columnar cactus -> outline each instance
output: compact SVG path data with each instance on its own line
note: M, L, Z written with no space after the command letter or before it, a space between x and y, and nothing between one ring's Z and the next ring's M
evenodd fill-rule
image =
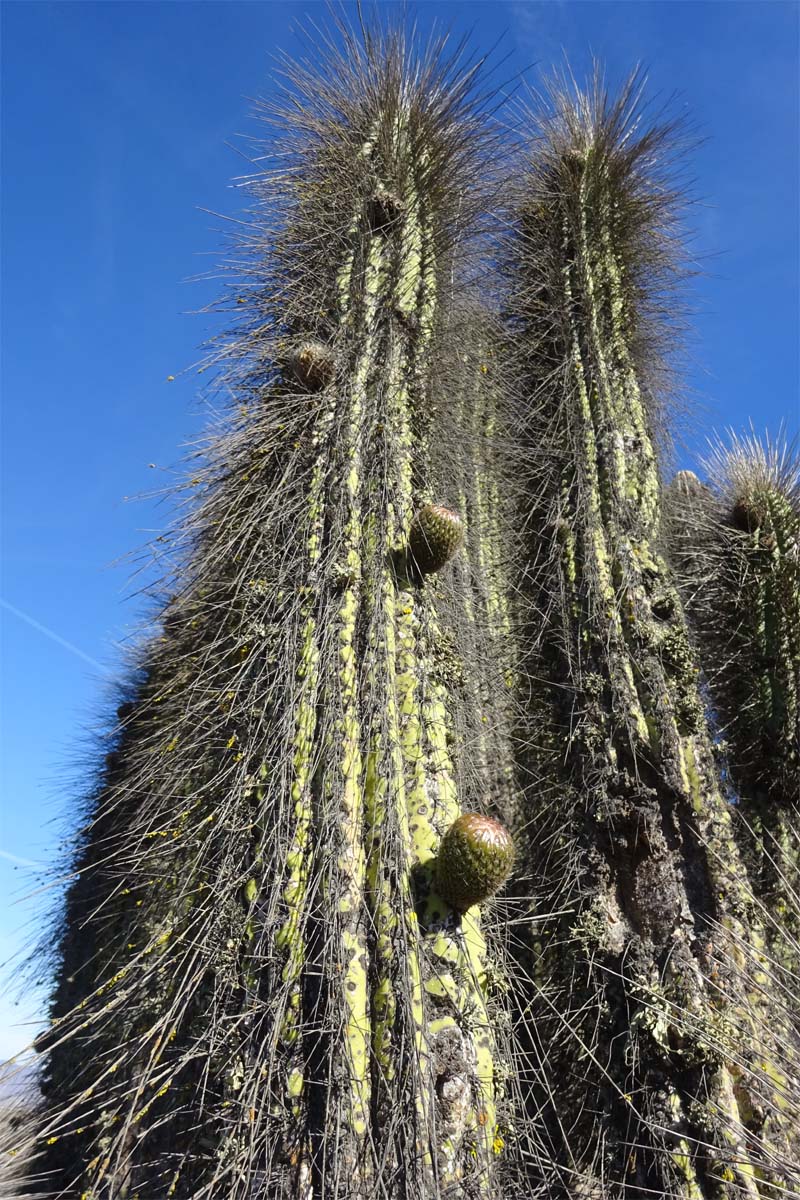
M145 647L130 704L121 710L111 761L90 805L58 947L52 1029L38 1043L46 1058L36 1169L54 1194L75 1196L351 1198L496 1196L495 1163L503 1142L496 1118L497 1054L486 945L477 908L456 913L436 889L438 841L464 808L508 806L513 792L506 753L503 795L475 791L474 751L455 736L462 725L501 727L508 691L487 695L488 668L468 657L474 613L495 601L500 540L489 550L487 513L498 477L488 473L490 434L475 428L470 399L492 406L484 375L466 347L452 287L481 193L466 186L488 175L472 72L434 47L420 62L397 35L344 37L322 73L296 68L285 112L280 173L256 180L249 275L236 288L244 325L221 356L239 411L232 429L211 446L209 469L194 476L204 495L191 523L180 589L164 611L162 635ZM437 575L405 568L423 553L416 537L427 518L432 513L447 535ZM263 232L278 203L286 221L272 237Z
M50 1028L40 1035L42 1106L14 1130L15 1193L76 1200L511 1200L511 1196L775 1200L800 1178L797 1029L772 993L775 929L763 934L767 906L789 941L791 879L770 877L768 842L796 872L788 815L797 760L798 488L787 459L745 441L714 465L710 487L682 472L669 523L708 686L702 681L680 597L665 559L658 447L679 254L668 128L643 121L635 79L610 103L599 81L587 95L556 88L522 187L497 176L499 142L474 87L476 68L436 43L423 54L399 33L334 28L320 66L289 66L286 96L262 115L278 127L269 157L278 167L249 181L255 207L235 260L235 332L211 356L236 407L190 478L195 502L176 535L179 562L155 633L141 648L111 729L83 829L68 853L65 906L42 951L53 985ZM489 248L480 285L506 253L501 317L476 298L468 247ZM485 243L483 216L518 194L499 241ZM728 767L749 834L741 838L722 785ZM493 900L517 856L510 897Z
M728 443L717 443L703 465L706 484L684 471L673 479L669 492L670 546L683 596L694 629L726 752L726 761L735 795L735 824L750 871L751 883L761 904L773 953L792 974L800 965L800 851L797 804L800 763L800 467L794 447L751 436L731 437Z
M532 763L550 789L530 788L532 841L552 885L552 909L562 912L532 944L541 1024L531 1032L535 1049L553 1055L539 1101L546 1115L553 1163L542 1173L574 1196L772 1196L792 1176L769 1150L784 1145L771 1111L790 1104L789 1083L776 1065L758 1017L726 997L713 947L724 929L737 947L754 947L745 883L720 785L695 662L680 601L660 550L660 484L657 460L662 339L671 330L657 316L670 309L677 199L664 152L671 130L643 122L634 80L612 104L599 81L587 96L556 89L520 204L513 260L514 324L531 458L532 583L538 600L534 676L549 681L552 708L548 729L536 700ZM773 1089L760 1078L758 1059L767 1060L777 1083Z

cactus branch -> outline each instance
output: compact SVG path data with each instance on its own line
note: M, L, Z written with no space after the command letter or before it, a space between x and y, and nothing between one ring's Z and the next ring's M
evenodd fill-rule
M798 838L797 780L800 769L800 712L797 705L800 680L800 470L795 446L785 442L731 434L727 442L716 442L702 465L707 484L685 471L673 480L668 493L670 548L681 589L696 637L720 732L729 776L736 794L735 827L762 916L772 960L772 982L785 994L789 1011L797 1008L797 973L800 962L800 857Z
M744 1013L716 981L713 943L720 927L757 962L760 940L750 921L748 888L732 834L732 819L718 782L695 661L683 612L659 545L660 489L656 452L660 414L654 386L666 380L661 350L674 330L659 311L674 288L677 196L668 149L675 129L645 122L639 105L640 83L635 77L612 102L599 79L585 95L568 83L556 88L521 203L515 267L519 274L515 331L522 373L528 379L533 494L543 498L530 519L536 532L530 572L540 611L550 612L531 669L551 682L552 714L536 767L562 793L551 814L534 798L534 818L559 824L539 861L554 880L553 908L568 910L537 949L549 993L539 998L566 1047L561 1085L545 1102L553 1137L553 1172L572 1187L604 1187L603 1195L767 1196L788 1180L779 1116L774 1116L751 1138L749 1116L766 1086L757 1069L742 1070L755 1044L772 1065L759 1002ZM774 1115L789 1103L786 1076L772 1066L777 1082L769 1101ZM576 1038L589 1073L571 1074Z

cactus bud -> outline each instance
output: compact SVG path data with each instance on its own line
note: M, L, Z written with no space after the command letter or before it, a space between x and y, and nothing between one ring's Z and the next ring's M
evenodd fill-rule
M438 854L436 876L438 889L443 898L456 910L463 912L473 905L483 902L498 890L508 877L513 867L515 852L511 835L501 823L480 813L464 813L455 820L443 837Z
M380 186L369 199L367 209L369 222L372 229L376 231L385 230L396 222L403 212L404 206L401 198L395 193Z
M463 539L463 524L458 514L442 505L425 505L415 516L410 527L408 549L409 557L418 570L423 574L433 573L441 569L453 558L460 546Z
M710 495L709 488L701 482L697 475L692 470L681 470L674 475L669 489L679 496L691 498Z
M335 356L330 347L319 341L309 339L301 343L288 357L287 365L299 383L310 391L318 391L328 384L334 376L336 363Z

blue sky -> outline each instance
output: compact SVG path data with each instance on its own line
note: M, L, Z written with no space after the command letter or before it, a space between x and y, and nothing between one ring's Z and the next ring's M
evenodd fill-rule
M190 315L215 298L217 282L187 280L212 269L223 253L222 222L199 208L236 216L245 200L228 182L247 168L230 143L254 129L247 100L271 90L272 54L299 46L293 27L305 14L324 20L324 5L313 3L7 3L3 5L2 383L3 387L2 792L0 827L0 962L10 960L30 936L47 898L29 895L37 880L34 865L52 862L93 734L110 705L109 689L142 616L142 548L169 520L169 507L155 495L179 475L182 448L206 423L196 369L201 343L219 327L211 315ZM706 139L690 160L696 195L693 249L706 273L693 284L694 334L687 386L696 411L685 455L716 425L798 428L798 8L794 3L748 2L496 2L420 3L415 11L424 30L437 20L485 48L499 43L497 83L524 75L532 82L567 54L579 79L596 54L616 81L639 61L648 69L651 92L676 98ZM19 1049L35 1029L41 998L29 992L18 1007L0 1000L0 1060Z

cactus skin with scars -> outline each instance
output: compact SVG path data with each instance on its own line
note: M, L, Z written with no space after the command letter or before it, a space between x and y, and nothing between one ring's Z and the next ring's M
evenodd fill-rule
M576 1195L702 1197L774 1196L791 1178L784 1137L799 1110L785 1065L771 1041L759 977L738 969L759 970L760 934L750 924L750 895L719 780L687 623L660 545L660 483L656 451L659 410L653 393L665 371L658 352L670 330L658 327L673 274L676 196L668 173L670 128L647 125L638 111L635 81L612 103L598 78L589 93L576 95L569 81L554 88L518 214L512 331L531 399L520 407L531 449L531 582L538 595L530 674L551 684L550 714L534 689L531 726L530 855L551 884L549 908L565 913L532 937L530 974L543 989L535 994L532 1055L546 1053L560 1084L533 1098L544 1114L553 1160L536 1174L538 1183Z
M460 913L490 898L504 883L512 870L514 859L514 846L511 836L500 822L477 813L466 813L459 816L442 837L437 858L436 877L439 893Z

